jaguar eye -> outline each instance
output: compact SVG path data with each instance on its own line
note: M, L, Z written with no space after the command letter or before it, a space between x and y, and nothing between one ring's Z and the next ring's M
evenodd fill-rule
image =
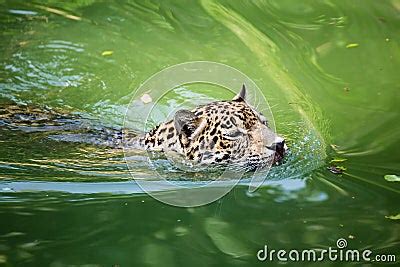
M224 138L231 140L232 140L236 139L244 135L243 131L239 130L235 130L230 132L224 133Z
M233 137L237 137L243 134L239 131L236 131L232 133L227 134L229 135L227 136Z

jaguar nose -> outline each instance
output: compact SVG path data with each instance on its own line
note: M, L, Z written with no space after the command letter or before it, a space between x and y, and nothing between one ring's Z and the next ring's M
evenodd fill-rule
M276 151L277 154L279 154L279 156L283 157L285 153L286 149L285 140L283 138L279 137L280 138L276 138L275 143L272 144L271 149L275 151Z
M281 156L283 156L285 152L284 143L284 141L281 142L273 144L273 147L276 152Z

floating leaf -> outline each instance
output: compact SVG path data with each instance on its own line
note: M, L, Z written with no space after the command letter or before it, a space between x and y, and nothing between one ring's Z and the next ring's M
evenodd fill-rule
M359 44L357 43L349 43L351 44L347 44L346 47L347 48L354 48L359 46Z
M329 162L332 163L340 163L348 160L344 158L334 158Z
M152 101L152 99L150 95L148 94L143 94L141 98L140 98L143 103L146 104L151 103Z
M104 51L100 54L103 56L109 56L113 54L114 52L110 50L105 50L107 51Z
M385 218L393 220L399 220L400 218L400 214L395 215L385 216Z
M400 182L400 177L396 175L392 174L393 175L386 175L385 174L384 179L390 182Z

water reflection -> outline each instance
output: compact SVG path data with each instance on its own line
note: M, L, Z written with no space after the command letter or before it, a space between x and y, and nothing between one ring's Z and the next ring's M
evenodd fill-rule
M365 202L365 195L362 187L340 194L334 187L327 187L317 180L310 179L302 187L286 188L284 184L267 186L257 191L257 195L250 197L246 195L247 187L238 187L219 202L200 208L183 209L165 206L144 195L131 196L102 194L89 195L50 193L46 195L35 193L25 193L19 197L30 206L3 200L2 205L1 239L6 240L7 247L0 247L0 251L12 261L39 262L46 265L58 259L66 263L76 262L71 254L65 255L61 252L67 250L80 256L78 246L85 243L86 251L91 256L87 263L102 263L117 260L119 264L146 262L159 263L160 257L170 259L172 264L178 259L196 264L214 261L216 254L221 264L227 264L237 261L256 262L255 253L265 244L275 248L324 248L334 245L338 237L346 237L351 245L358 248L368 248L378 251L389 252L400 243L395 237L400 229L384 218L386 202L382 200ZM34 215L36 221L24 226L18 226L7 223L7 221L20 221ZM368 210L382 209L382 215L378 217ZM326 196L317 200L308 197L322 195ZM2 196L11 196L16 193L3 193ZM20 257L26 253L31 253L31 257ZM42 257L44 250L49 257ZM357 220L353 218L352 214L357 214ZM116 253L120 253L118 259L114 257ZM98 253L98 251L108 251L109 253ZM127 254L120 251L132 251Z

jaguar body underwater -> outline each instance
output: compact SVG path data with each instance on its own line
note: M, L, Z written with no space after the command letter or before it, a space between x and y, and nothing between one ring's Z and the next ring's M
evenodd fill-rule
M217 101L199 106L192 110L179 110L175 112L173 119L161 123L151 130L142 134L135 133L128 129L120 129L101 125L101 121L95 123L78 115L47 108L42 108L14 105L10 105L0 110L0 121L4 126L15 127L28 132L48 132L50 138L60 141L83 143L114 148L119 148L160 152L166 154L174 154L188 162L201 166L231 165L246 170L252 170L273 164L279 164L283 159L287 149L284 138L280 137L271 129L265 116L253 108L246 100L246 88L244 84L242 89L233 99Z

